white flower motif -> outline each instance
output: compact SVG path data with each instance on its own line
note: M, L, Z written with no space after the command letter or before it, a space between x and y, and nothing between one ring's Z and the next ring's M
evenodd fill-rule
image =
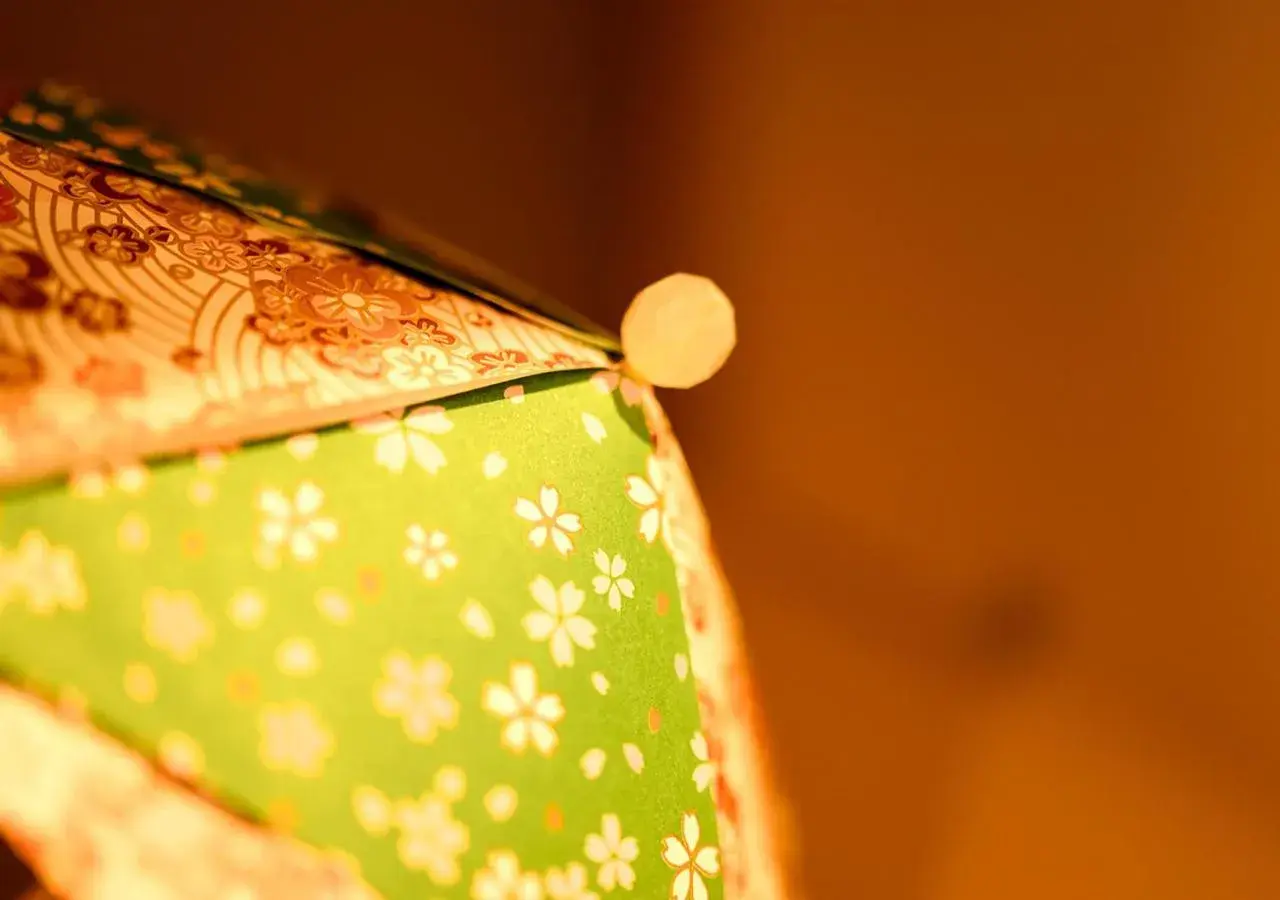
M656 455L651 454L646 461L646 477L635 475L627 476L625 482L626 495L641 511L638 531L645 541L651 544L662 534L667 533L667 514L662 496L663 484L663 475Z
M267 489L259 493L258 506L262 516L259 532L260 543L259 550L260 561L266 566L273 567L279 564L281 551L286 550L297 562L310 562L317 558L321 544L331 543L337 539L339 531L336 520L318 515L324 500L324 492L312 482L303 482L297 489L292 500L279 490Z
M471 371L458 360L436 346L427 342L409 347L394 347L383 350L382 354L389 367L386 377L391 385L402 390L408 390L441 385L456 385L467 381L471 376Z
M385 835L390 828L392 817L391 804L387 797L375 787L363 786L354 789L352 797L352 806L357 821L365 831L376 836Z
M31 612L37 615L48 615L60 608L78 610L84 607L87 599L86 589L82 581L77 555L69 548L52 545L41 532L32 530L24 533L15 551L0 551L0 608L15 598L24 597Z
M351 427L357 432L378 436L375 448L375 462L393 472L400 473L404 471L410 459L421 468L432 474L437 473L446 463L445 455L431 438L448 432L454 427L442 407L429 406L419 408L402 417L400 410L353 422Z
M707 846L699 847L700 829L696 814L692 812L687 812L682 815L681 834L664 837L662 844L662 859L676 871L670 890L671 900L707 900L708 892L704 879L718 875L720 868L718 848Z
M484 640L492 639L495 634L495 626L492 616L484 606L474 599L469 599L465 603L460 613L460 618L464 627L473 635Z
M491 851L487 859L486 867L477 871L473 878L471 896L475 900L543 900L543 881L536 872L527 872L522 870L517 856L509 850Z
M402 801L397 805L396 818L401 834L397 844L398 855L406 868L425 872L436 885L446 886L456 884L462 876L458 858L469 849L469 828L453 817L450 804L443 799L428 792L417 801Z
M538 502L523 498L518 498L515 505L515 512L521 518L534 524L528 535L529 542L536 548L543 548L549 539L561 556L567 556L573 549L573 539L569 536L581 531L581 519L576 513L560 512L560 493L554 486L545 485L540 489Z
M602 421L591 413L583 412L581 417L585 430L591 440L598 444L602 442L607 435L606 429Z
M465 771L457 766L444 766L436 772L432 784L432 789L436 795L451 803L459 802L466 794L467 781Z
M628 765L636 774L640 774L644 770L645 760L642 750L635 743L625 743L622 745L623 755Z
M609 606L616 611L621 609L623 598L630 599L634 597L635 589L633 581L625 576L627 562L619 555L615 554L612 558L602 549L598 549L593 556L594 562L601 573L593 578L592 585L598 595L607 595Z
M585 600L585 594L570 581L557 588L544 576L538 576L530 586L530 592L540 609L525 615L522 623L531 640L548 641L552 658L557 666L564 667L573 665L575 645L587 649L594 649L595 625L579 614Z
M231 599L228 611L229 617L236 626L247 630L257 628L261 623L266 613L266 604L261 594L253 590L241 589Z
M482 470L485 478L491 480L500 476L507 468L508 462L504 456L498 451L492 451L485 456L482 463Z
M530 743L545 756L551 756L560 740L554 726L564 718L565 709L559 696L554 694L539 694L536 668L527 662L512 663L510 670L511 687L490 681L484 685L483 705L488 712L505 720L501 734L501 743L513 752L522 754Z
M591 383L602 393L609 393L617 389L627 406L636 406L643 400L644 388L637 382L613 370L595 372L591 379Z
M495 822L504 822L508 820L514 815L518 802L518 794L512 786L499 784L493 787L484 796L483 803L486 810Z
M604 750L599 748L594 748L587 751L580 760L580 767L585 777L590 781L599 778L607 761L607 756Z
M157 746L157 756L162 768L170 774L181 779L192 780L203 774L205 762L203 750L193 738L181 732L168 732L161 737Z
M374 705L378 712L384 716L401 718L406 734L416 743L429 743L434 741L440 729L451 729L457 726L459 714L459 703L448 691L452 673L448 663L436 656L427 657L418 665L404 652L396 652L387 656L383 663L384 677L375 688Z
M318 449L319 439L317 434L308 432L295 434L288 438L285 443L286 451L297 460L301 462L310 459Z
M429 581L436 581L447 571L457 567L458 557L448 546L448 535L438 530L427 532L425 528L418 524L413 524L405 531L409 542L403 553L403 557L408 564L420 569L424 577Z
M200 649L212 642L214 633L213 627L204 614L196 597L189 592L153 589L144 597L143 620L144 637L150 645L167 653L178 662L189 663L195 659Z
M548 897L552 900L599 900L599 895L588 889L588 873L583 863L571 862L563 869L551 868L547 871L545 880Z
M99 499L105 496L111 486L127 494L140 494L146 487L150 478L147 469L139 464L130 464L111 469L82 470L69 475L69 488L72 496L85 499ZM98 410L99 403L92 395L88 395L88 415L92 415ZM58 406L64 398L58 397Z
M333 735L322 723L310 705L298 700L283 704L269 704L263 708L260 717L261 740L258 752L262 763L268 770L289 772L304 777L315 778L321 774L326 760L332 753L334 744Z
M277 667L283 674L294 677L304 677L315 673L319 667L319 658L312 640L302 637L294 637L285 640L278 646L275 659Z
M699 731L695 733L690 742L690 746L694 756L698 763L693 772L692 777L698 792L702 792L714 784L717 766L710 758L709 745L703 733Z
M639 846L636 838L624 836L618 815L606 814L602 819L601 833L588 835L583 849L587 858L599 866L596 880L598 885L607 892L619 887L629 891L634 888L636 877L632 865L639 856Z

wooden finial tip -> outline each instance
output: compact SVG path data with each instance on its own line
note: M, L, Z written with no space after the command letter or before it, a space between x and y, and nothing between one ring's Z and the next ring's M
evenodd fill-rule
M736 344L735 310L726 295L708 278L686 274L673 274L647 287L635 297L623 318L621 336L627 366L640 378L655 386L671 388L691 388L709 379L722 367Z

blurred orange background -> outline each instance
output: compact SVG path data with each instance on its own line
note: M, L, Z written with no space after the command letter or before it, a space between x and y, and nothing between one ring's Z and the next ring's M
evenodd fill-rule
M674 269L713 276L739 308L740 350L713 383L669 399L739 596L785 789L793 801L806 884L813 898L1240 898L1280 894L1280 264L1271 243L1280 233L1280 8L1267 0L1165 4L1132 0L1040 4L727 0L601 4L585 0L178 4L138 0L127 5L55 2L5 9L7 74L56 74L279 169L402 214L613 325L635 290Z

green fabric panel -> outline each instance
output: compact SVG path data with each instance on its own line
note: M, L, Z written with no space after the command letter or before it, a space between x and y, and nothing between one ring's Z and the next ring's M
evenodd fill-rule
M241 448L212 465L198 457L173 460L95 484L47 485L10 493L0 514L0 664L10 676L41 691L79 694L96 722L179 773L186 772L234 809L287 826L308 843L354 855L368 881L388 898L590 897L594 892L641 896L722 896L714 851L679 871L690 812L697 816L699 847L716 845L714 812L699 754L697 706L672 560L645 506L650 443L641 414L585 374L560 374L464 395L404 416ZM505 717L521 688L532 672L539 700L531 720ZM620 847L624 866L606 858Z

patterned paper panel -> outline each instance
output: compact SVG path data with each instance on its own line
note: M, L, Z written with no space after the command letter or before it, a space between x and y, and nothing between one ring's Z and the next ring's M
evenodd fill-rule
M191 191L232 207L251 218L316 239L368 253L409 271L438 281L509 312L568 335L582 343L616 353L621 350L617 337L562 303L496 269L492 265L388 215L312 191L300 191L197 145L143 126L125 112L109 107L77 87L46 82L11 108L0 120L0 130L92 163L101 163L167 186Z
M393 270L338 246L280 231L194 194L88 162L0 133L0 484L138 457L183 452L323 426L548 370L607 367L607 355L556 332Z

